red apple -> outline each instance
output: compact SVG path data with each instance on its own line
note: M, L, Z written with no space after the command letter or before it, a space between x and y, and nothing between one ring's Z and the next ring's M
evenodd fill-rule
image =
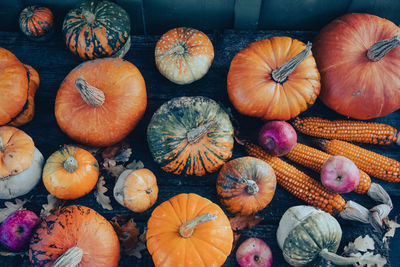
M27 210L20 210L13 213L7 217L5 221L1 224L0 229L0 241L3 245L9 249L14 251L18 251L24 249L28 244L31 238L33 230L37 226L40 221L38 217L34 212Z
M292 126L288 123L284 121L271 121L264 124L259 133L258 140L259 144L269 153L274 156L282 156L288 153L292 150L295 145L297 141L297 136L296 132Z
M236 257L237 261L241 267L268 267L272 266L272 253L269 247L265 242L260 239L256 238L249 238L242 243L238 248L236 253Z
M346 193L353 191L357 187L359 183L359 171L356 165L349 159L345 157L341 156L331 156L323 165L321 171L321 181L324 186L328 189L335 192Z

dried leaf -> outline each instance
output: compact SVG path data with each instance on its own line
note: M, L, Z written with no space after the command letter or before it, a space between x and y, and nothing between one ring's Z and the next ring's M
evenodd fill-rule
M109 197L104 194L109 190L104 186L105 184L105 180L103 176L101 176L98 180L96 187L95 198L96 196L96 201L101 205L103 209L112 210L111 201Z
M122 149L118 155L114 157L114 160L117 162L128 162L130 157L132 153L132 149L130 148L126 148L128 149Z
M140 242L138 242L137 246L131 250L127 251L126 250L126 254L130 256L134 256L138 258L138 259L142 258L141 252L144 250L146 250L146 245L144 243Z
M122 172L126 170L126 168L121 164L117 165L115 160L110 159L106 159L103 163L103 166L105 170L107 170L110 175L116 178L119 177L119 176Z
M144 168L144 165L142 161L138 160L134 160L126 166L127 169L136 170Z
M111 220L111 221L115 221L125 223L132 217L132 215L127 213L118 213L120 214L115 214L115 215Z
M20 256L22 257L30 255L28 253L28 251L18 252L0 251L0 252L0 256Z
M383 267L387 264L387 260L379 254L374 254L371 252L367 252L363 254L359 253L354 253L349 255L355 257L361 257L357 265L356 263L356 266L361 267L365 267L363 266L370 267Z
M388 239L392 237L394 237L396 228L400 228L400 224L393 220L389 220L387 224L389 229L384 235L383 240L384 243L387 242Z
M355 239L354 242L350 242L344 249L345 253L348 252L347 254L349 254L359 252L366 252L369 250L375 250L374 241L369 235L367 235L364 237L360 236Z
M229 218L230 223L233 231L238 231L246 228L250 228L249 229L258 224L262 221L262 218L259 217L254 215L244 216L246 215L237 215L234 217Z
M142 241L144 232L143 234L139 236L140 231L136 228L136 224L132 217L126 224L120 226L116 220L111 221L112 226L113 225L116 232L118 236L125 254L130 256L134 256L138 258L142 257L140 252L145 249L146 249L145 242Z
M53 211L60 209L65 203L65 200L61 200L50 194L48 195L47 196L47 204L43 204L42 207L42 209L40 213L40 218L44 219L45 218L50 215Z
M76 146L81 148L89 152L93 155L95 156L99 151L100 151L101 147L92 147L80 144L71 144L71 146Z
M0 209L0 223L4 221L7 217L16 211L23 209L24 209L23 205L28 201L27 199L21 200L17 198L16 200L15 198L15 203L7 201L3 203L5 204L6 208Z
M129 142L125 139L115 144L104 149L102 153L102 158L105 159L113 159L120 151L120 150L129 148L130 145Z

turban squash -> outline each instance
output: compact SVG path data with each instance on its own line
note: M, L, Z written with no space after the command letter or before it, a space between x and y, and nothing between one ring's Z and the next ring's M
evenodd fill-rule
M29 38L33 40L46 40L52 35L53 31L53 15L50 9L44 7L32 5L24 8L20 14L19 21L19 25L22 32Z

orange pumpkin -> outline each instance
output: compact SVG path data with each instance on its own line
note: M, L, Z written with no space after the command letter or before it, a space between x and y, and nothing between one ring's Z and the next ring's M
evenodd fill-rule
M58 210L44 219L34 234L30 242L29 256L32 266L83 266L110 267L117 266L119 258L120 248L118 238L111 224L103 217L95 211L87 207L78 205L72 205Z
M239 213L243 215L248 215L253 214L267 206L274 196L276 185L276 179L275 174L270 165L259 159L251 157L241 157L227 162L221 169L217 178L217 192L220 197L221 202L227 210L233 213Z
M127 208L135 212L143 212L153 206L157 199L158 193L158 188L156 178L154 174L150 170L146 169L139 169L134 171L130 170L125 170L119 177L115 185L114 190L114 197L118 203Z
M209 37L200 31L190 28L181 27L170 30L161 37L157 43L155 50L155 59L157 67L162 75L171 81L178 84L189 84L203 77L208 72L214 57L214 49Z
M301 41L287 37L273 37L268 39L257 41L240 51L234 58L231 63L227 80L227 87L229 98L236 109L241 113L250 116L258 117L268 120L287 120L296 116L300 113L304 111L315 102L320 90L320 76L314 59L311 53L311 44L306 45Z
M225 261L231 251L233 238L233 233L228 219L220 207L209 200L198 195L192 194L180 194L175 196L159 205L153 212L148 222L147 235L147 248L152 256L155 266L197 266L195 267L221 266Z
M322 29L316 39L313 51L321 73L322 87L320 98L324 104L339 113L357 119L368 119L385 116L400 108L400 75L398 71L400 67L400 48L399 27L390 21L370 14L355 14L345 15L335 20Z
M34 6L29 6L23 9L20 14L19 21L19 25L22 32L28 37L33 40L46 40L52 35L53 31L53 15L50 9L44 7L38 6L32 5Z
M46 161L43 171L43 182L49 193L60 199L75 199L83 196L90 192L93 189L97 182L99 174L99 166L97 161L91 153L81 148L70 146L65 146L52 154Z
M56 96L55 113L58 124L62 130L73 139L82 143L93 146L108 146L116 143L120 141L130 133L144 114L147 104L146 89L144 80L140 72L132 63L119 59L108 58L106 59L99 59L83 63L71 71L63 81Z

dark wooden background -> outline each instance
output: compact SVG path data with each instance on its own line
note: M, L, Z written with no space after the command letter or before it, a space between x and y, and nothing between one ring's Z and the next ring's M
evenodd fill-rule
M215 59L207 75L200 80L185 86L173 84L162 76L156 68L154 61L154 49L159 36L132 36L132 46L125 58L139 68L146 82L148 97L148 105L145 115L139 124L129 136L133 152L133 158L144 162L145 166L154 172L158 179L159 197L153 208L143 213L133 213L119 205L112 197L113 178L107 178L108 195L112 198L113 211L104 210L95 200L93 192L82 198L67 202L67 204L81 204L93 208L108 219L119 213L131 213L142 231L154 207L173 196L180 193L196 193L214 202L219 203L215 187L216 174L199 177L182 177L163 172L153 161L146 142L146 127L153 113L163 103L175 96L193 96L200 95L209 97L232 109L234 116L238 121L242 132L256 134L262 124L261 120L246 117L237 113L230 104L226 91L226 78L230 63L236 53L253 41L274 36L289 36L305 41L312 41L316 32L285 31L251 32L250 31L213 31L209 36L215 48ZM43 43L31 42L20 33L0 32L0 46L10 50L24 63L32 65L39 73L41 82L36 97L36 114L32 122L22 127L33 139L36 145L46 158L61 145L74 143L58 128L54 115L54 104L56 93L63 78L82 61L66 49L62 37L58 34L49 41ZM272 249L274 260L274 266L287 266L276 241L276 231L280 218L288 207L305 204L278 186L272 202L257 215L264 218L260 224L249 230L243 231L239 243L250 237L262 238ZM360 235L367 234L379 239L379 234L372 232L372 228L368 225L338 219L343 229L343 237L338 253L342 252L345 245ZM39 214L42 204L47 202L47 192L41 182L33 191L24 197L33 199L26 206ZM383 182L373 178L374 182L381 184L391 196L395 207L389 216L393 219L400 214L400 185ZM151 257L146 250L141 260L131 256L121 256L120 266L153 266ZM302 115L312 115L330 118L340 118L342 117L318 102ZM362 146L393 158L400 160L400 149L396 145L386 146L361 145ZM400 266L400 242L399 233L391 242L390 266ZM0 266L29 266L29 259L17 257L1 257ZM353 200L369 208L376 204L365 195L361 196L354 193L342 195L347 200ZM386 117L374 120L390 124L400 129L400 112L398 111ZM233 159L245 155L239 144L235 144ZM223 266L237 266L233 252ZM375 251L389 258L389 251L381 247ZM317 174L300 167L305 172L318 179ZM1 208L5 201L0 201Z

